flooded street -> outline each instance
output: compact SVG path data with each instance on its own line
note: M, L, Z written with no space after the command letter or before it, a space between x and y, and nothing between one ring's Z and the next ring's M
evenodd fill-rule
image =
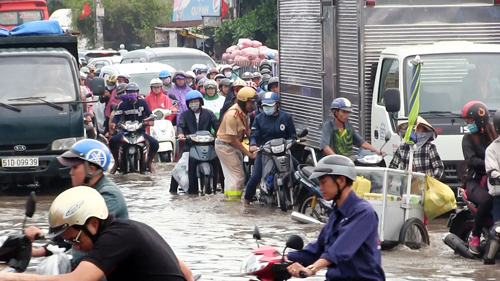
M249 278L231 276L239 272L241 263L256 245L252 237L254 225L258 225L263 239L261 243L277 246L281 251L289 234L297 234L304 238L306 243L315 240L320 230L319 226L298 224L290 219L290 212L284 213L276 208L259 206L245 207L242 203L224 202L222 194L200 197L180 195L173 196L169 194L171 164L156 164L157 175L115 175L110 177L122 188L129 210L130 217L148 224L155 228L166 240L174 250L176 254L188 264L195 274L202 274L202 280L249 280ZM441 235L446 232L446 218L432 221L429 227L431 235L431 246L417 251L400 246L392 250L383 252L383 266L388 280L497 280L500 276L500 266L485 266L479 261L465 260L453 254L452 250L441 242ZM25 201L28 193L21 196L4 196L0 198L0 229L2 233L20 230L23 218ZM50 204L55 195L38 195L37 214L28 222L38 226L47 227L47 215ZM325 271L321 271L317 276L307 280L324 280ZM38 261L34 259L31 264L35 265Z

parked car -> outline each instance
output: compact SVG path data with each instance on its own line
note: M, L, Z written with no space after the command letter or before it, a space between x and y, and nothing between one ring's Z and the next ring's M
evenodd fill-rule
M104 66L100 70L99 77L106 79L111 75L128 74L130 75L130 82L134 82L138 84L140 89L140 93L144 96L150 93L150 89L149 83L151 79L160 77L159 76L160 71L167 70L171 73L175 72L174 68L168 65L160 63L144 63L140 64L117 64ZM96 114L97 126L100 133L104 132L103 124L104 120L104 108L105 104L97 102L94 105L94 111ZM94 100L98 100L98 96L94 96Z
M136 50L124 54L121 63L122 64L153 62L157 62L166 64L171 66L178 70L189 71L194 64L204 64L214 68L216 67L216 63L205 53L196 49L175 47L161 47L157 48L153 48Z

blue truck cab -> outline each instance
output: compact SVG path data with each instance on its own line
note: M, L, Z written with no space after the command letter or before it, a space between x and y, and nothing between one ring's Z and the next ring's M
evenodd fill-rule
M70 178L69 168L60 165L56 157L71 148L74 143L84 138L83 107L79 84L79 71L77 63L77 37L53 31L58 29L48 21L44 21L39 24L33 21L27 29L21 25L19 30L13 29L8 36L0 37L0 188L7 188L20 185L37 185L67 183Z

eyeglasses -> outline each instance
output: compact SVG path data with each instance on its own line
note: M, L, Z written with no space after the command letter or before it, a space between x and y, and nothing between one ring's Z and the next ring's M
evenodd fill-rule
M64 242L74 245L76 244L80 244L81 242L80 240L79 242L80 235L81 237L82 230L80 230L77 236L75 237L77 238L71 239L64 239Z

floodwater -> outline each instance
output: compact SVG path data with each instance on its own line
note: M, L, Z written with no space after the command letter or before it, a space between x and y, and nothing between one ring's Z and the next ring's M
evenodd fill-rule
M239 272L242 261L257 247L252 237L254 226L258 224L262 237L261 244L273 245L282 250L288 235L297 234L304 238L306 243L316 240L322 226L298 224L290 219L290 212L284 213L276 208L264 206L245 206L241 203L225 202L221 194L204 196L169 195L171 164L156 164L157 175L107 175L121 187L127 203L131 219L142 221L154 227L165 239L179 257L187 263L195 274L202 274L202 280L215 280L219 281L230 280L249 280L249 277L235 277ZM452 250L442 243L441 238L446 231L446 219L436 219L429 224L431 246L418 250L411 250L401 245L392 250L383 252L383 266L388 280L500 280L500 265L484 266L481 261L466 260L455 255ZM0 229L2 233L20 231L23 218L25 202L28 192L23 194L9 195L0 197ZM38 203L35 216L27 223L47 228L47 213L54 195L46 195L38 194ZM320 271L317 276L307 279L315 281L324 280L325 271ZM33 258L32 265L36 265L40 260Z

